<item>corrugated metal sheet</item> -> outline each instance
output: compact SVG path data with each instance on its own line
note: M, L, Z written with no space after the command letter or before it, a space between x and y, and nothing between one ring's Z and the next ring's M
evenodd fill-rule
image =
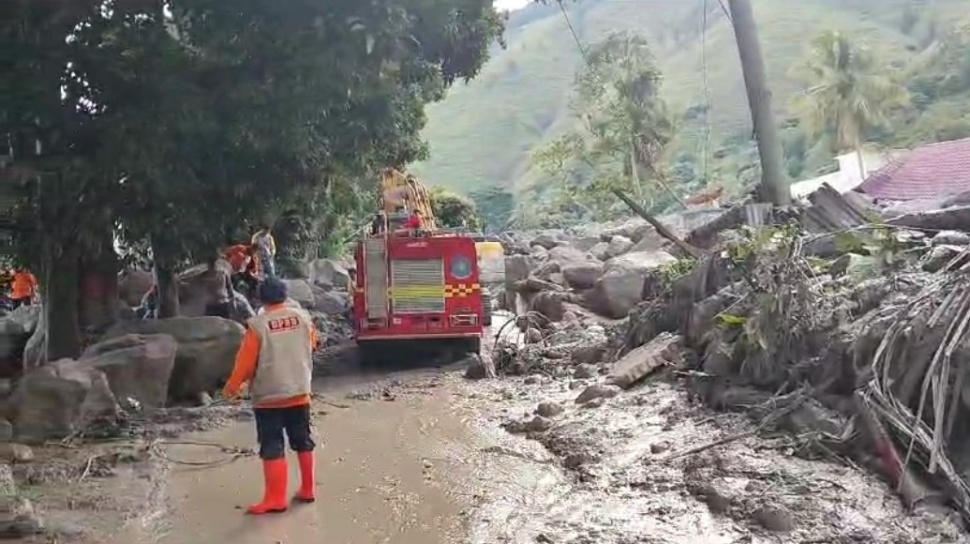
M871 223L879 218L875 210L862 208L851 202L827 184L823 184L818 190L807 197L811 205L802 210L801 219L802 225L811 232L821 233L845 230Z

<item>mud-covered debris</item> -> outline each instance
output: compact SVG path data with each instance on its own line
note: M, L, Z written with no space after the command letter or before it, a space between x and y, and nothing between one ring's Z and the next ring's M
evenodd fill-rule
M578 379L589 379L595 377L598 373L598 368L591 364L580 364L574 369L573 374L573 378Z
M466 367L465 378L473 380L478 380L492 378L496 377L495 369L490 357L486 355L475 354L471 354L462 362Z
M540 416L547 418L552 418L562 414L566 410L561 404L554 402L542 402L537 407L535 413Z
M0 460L16 463L28 463L34 460L35 456L33 450L27 445L15 443L7 443L3 444L0 444Z
M44 532L44 522L29 500L19 495L0 496L0 538L11 539L30 537Z
M961 246L965 246L970 245L970 234L960 231L949 230L939 232L932 238L931 243L934 246L944 245Z
M595 384L587 387L575 400L575 404L585 404L598 399L605 399L615 397L621 390L618 386L607 384Z
M507 431L514 434L525 433L539 433L547 431L553 426L553 422L549 419L540 415L536 415L527 421L516 421L508 422L505 426Z
M754 517L757 522L766 529L773 532L791 532L795 527L795 520L792 512L783 506L773 505L768 505L760 508L754 513Z
M607 381L624 389L628 389L661 367L674 362L680 358L680 351L684 340L682 336L666 333L662 333L650 342L631 351L614 364Z

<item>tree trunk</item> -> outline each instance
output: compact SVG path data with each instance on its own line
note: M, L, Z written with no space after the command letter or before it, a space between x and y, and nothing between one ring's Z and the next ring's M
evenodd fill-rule
M67 243L60 247L53 241L48 241L45 249L43 273L43 307L46 330L45 348L46 361L53 361L64 358L76 358L81 352L81 338L78 322L79 291L78 286L79 256L75 244Z
M82 330L103 330L115 320L119 300L118 279L118 258L114 249L113 236L109 228L101 236L101 242L97 248L81 257L79 274L80 282L80 326Z
M757 28L750 0L729 0L728 4L732 17L732 24L736 38L754 131L757 142L762 171L761 195L776 206L790 205L791 200L790 189L784 176L782 147L771 104L771 93L768 87L764 62L757 32Z
M158 318L176 317L180 314L178 284L176 272L176 265L173 258L173 251L163 236L152 236L151 243L154 266L155 283L158 296Z

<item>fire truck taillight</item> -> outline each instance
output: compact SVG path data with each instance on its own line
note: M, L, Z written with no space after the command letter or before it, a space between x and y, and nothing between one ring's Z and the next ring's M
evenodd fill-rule
M450 316L451 326L473 326L477 325L478 320L478 316L475 314L456 314Z

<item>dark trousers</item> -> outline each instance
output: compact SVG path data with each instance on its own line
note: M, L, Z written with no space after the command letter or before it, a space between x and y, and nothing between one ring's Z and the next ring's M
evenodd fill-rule
M251 299L256 297L259 281L257 278L248 272L238 273L233 275L232 280L234 288L241 283L246 284L246 290L244 293L246 297Z
M207 305L205 311L205 315L219 317L226 319L231 319L232 307L232 301L226 301L224 302L216 303Z
M292 450L298 452L309 452L314 450L315 444L311 436L310 419L310 405L285 408L254 408L254 414L255 418L260 458L266 460L271 460L283 458L285 454L284 431Z
M32 305L31 298L29 297L25 297L23 298L11 299L13 310L22 306L28 306Z

